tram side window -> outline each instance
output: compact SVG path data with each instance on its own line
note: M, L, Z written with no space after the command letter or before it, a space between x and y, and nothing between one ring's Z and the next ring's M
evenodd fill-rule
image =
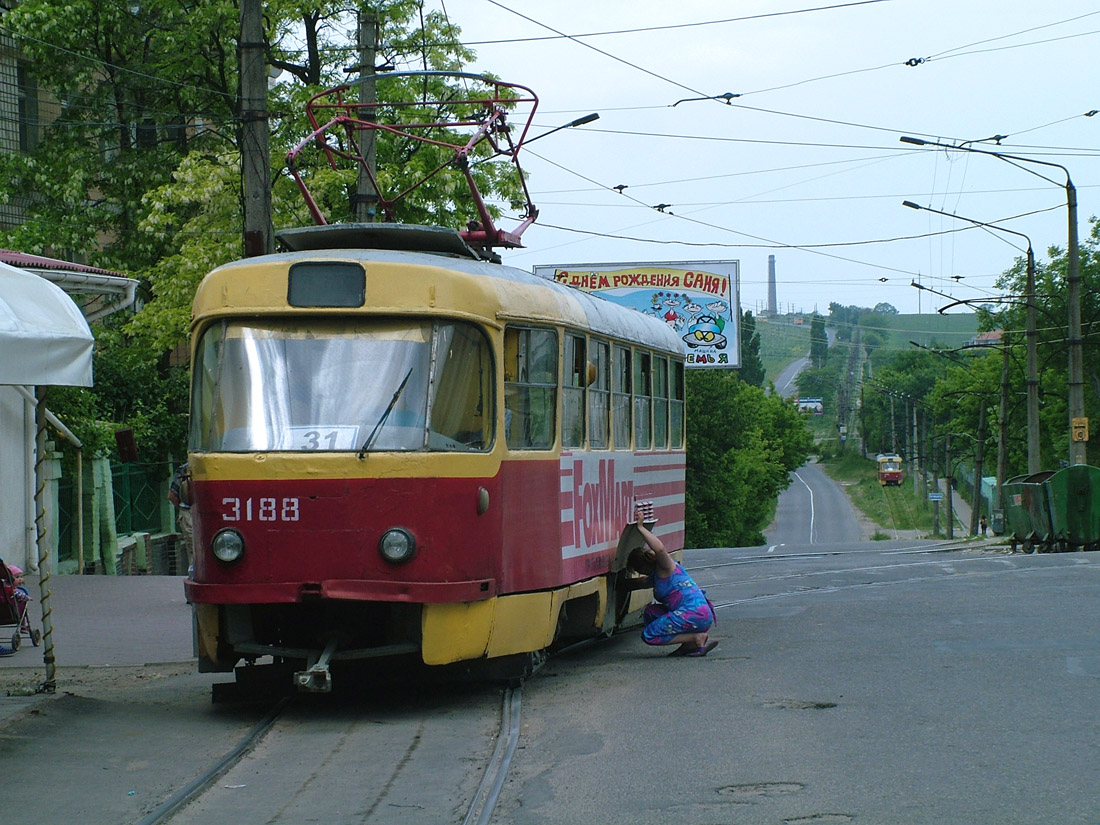
M614 350L612 410L614 443L616 449L629 449L631 444L631 424L632 420L631 409L632 365L631 352L627 347L615 346Z
M653 414L654 445L655 449L665 449L668 445L669 378L668 373L668 360L663 357L653 357L653 402L652 406Z
M607 342L590 340L589 365L589 445L590 449L609 449L610 383L610 348Z
M585 435L585 387L587 382L588 364L586 356L586 342L583 336L567 335L565 341L563 388L563 404L562 447L583 447Z
M635 450L652 449L651 423L652 381L651 354L644 352L636 352L634 359L633 381L634 401L634 430Z
M552 330L510 327L505 330L504 370L505 374L505 424L507 445L512 449L551 449L555 440L555 427L558 351L556 333Z
M672 365L670 413L670 447L675 448L683 447L684 442L684 413L685 385L684 380L685 376L683 363L673 360Z

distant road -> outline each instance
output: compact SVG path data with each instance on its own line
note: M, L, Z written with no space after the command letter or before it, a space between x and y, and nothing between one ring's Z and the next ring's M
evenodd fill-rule
M798 390L796 382L797 376L810 362L808 357L802 357L787 365L779 374L774 383L776 391L782 398L790 398L796 395Z
M779 497L774 521L765 531L767 546L835 544L849 545L867 540L855 510L841 487L828 477L817 464L809 463L791 474L791 484Z
M811 363L808 355L797 359L786 366L775 379L774 384L777 393L784 398L790 398L796 396L798 391L796 381L798 374ZM826 328L828 346L833 346L836 334L832 328Z

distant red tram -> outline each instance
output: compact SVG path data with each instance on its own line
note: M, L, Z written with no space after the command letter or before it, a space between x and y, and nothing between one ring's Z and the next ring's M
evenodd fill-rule
M899 455L891 453L889 454L879 454L877 458L878 478L881 486L900 486L904 480L903 460Z

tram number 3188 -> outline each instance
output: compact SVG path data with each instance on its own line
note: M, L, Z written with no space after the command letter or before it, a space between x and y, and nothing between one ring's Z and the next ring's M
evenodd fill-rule
M294 522L300 519L299 499L295 497L278 499L274 497L244 498L227 497L222 499L222 505L225 509L222 514L223 521L231 522L248 521L274 522L279 521Z

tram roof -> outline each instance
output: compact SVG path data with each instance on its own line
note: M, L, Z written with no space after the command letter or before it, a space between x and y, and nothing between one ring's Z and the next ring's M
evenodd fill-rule
M326 235L318 234L303 247L292 251L238 260L218 268L215 272L268 264L289 264L309 260L334 260L430 267L486 278L485 286L493 286L498 304L497 314L509 319L553 320L567 325L582 326L596 333L647 344L671 352L682 352L682 343L676 333L664 322L606 299L507 265L487 261L444 242L440 249L429 240L429 251L387 248L324 247L319 241ZM345 233L326 233L330 239L350 240L353 236ZM532 306L531 300L536 294L539 306ZM287 242L282 233L280 239Z

